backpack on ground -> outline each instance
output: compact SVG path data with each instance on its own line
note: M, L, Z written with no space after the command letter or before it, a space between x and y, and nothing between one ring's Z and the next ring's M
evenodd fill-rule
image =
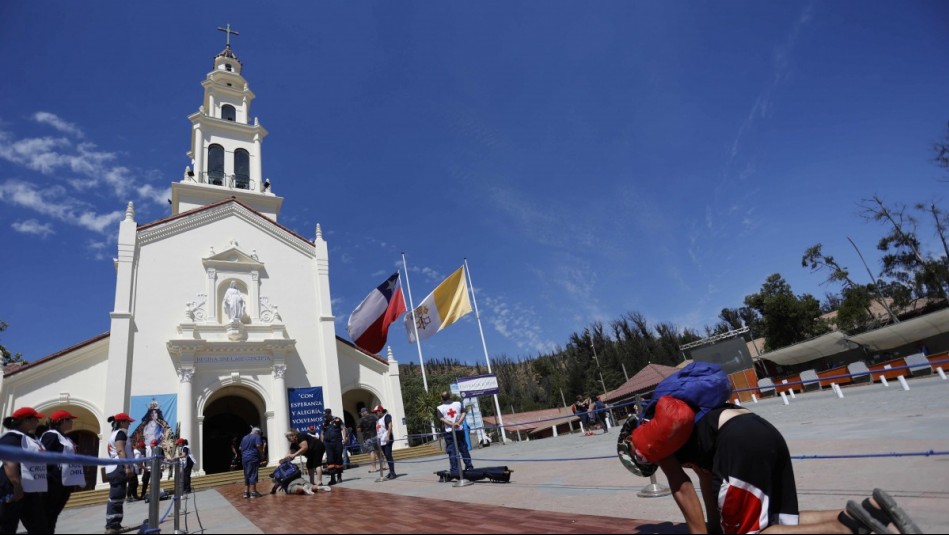
M291 461L284 461L275 469L271 477L285 488L291 481L302 477L302 472L298 465L297 465Z

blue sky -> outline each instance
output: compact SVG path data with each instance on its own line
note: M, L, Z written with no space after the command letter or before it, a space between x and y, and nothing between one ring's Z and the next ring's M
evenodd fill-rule
M846 238L853 238L875 268L882 227L862 220L856 203L875 194L894 204L944 199L948 177L929 162L932 143L944 136L949 112L949 5L944 2L486 2L152 3L2 2L0 10L0 239L5 260L0 271L0 319L10 324L0 343L32 361L108 330L114 295L115 235L127 201L134 201L139 223L168 216L168 189L189 163L190 115L201 104L202 81L225 42L217 27L230 23L240 34L232 42L256 98L251 111L270 133L263 145L263 170L284 202L280 222L307 237L320 222L330 246L331 292L340 335L353 308L395 269L406 251L416 303L468 257L490 354L527 358L563 345L570 333L635 310L651 320L697 329L716 323L721 308L738 306L773 273L780 272L797 292L824 296L823 277L799 266L804 249L819 242L859 279L863 268ZM425 358L444 357L484 362L478 327L471 316L423 343ZM417 362L417 352L396 325L389 338L399 362Z

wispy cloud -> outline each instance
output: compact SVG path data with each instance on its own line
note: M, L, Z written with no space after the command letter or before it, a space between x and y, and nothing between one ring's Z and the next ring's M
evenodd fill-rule
M553 341L545 338L540 319L533 309L524 307L517 303L511 304L504 297L485 295L479 290L482 306L481 310L483 319L499 334L515 343L522 350L535 352L539 354L553 351L556 345Z
M55 187L40 189L31 184L19 181L9 180L0 184L0 201L26 208L66 223L76 225L98 233L103 233L107 230L112 231L114 226L124 215L124 211L117 211L109 213L98 213L88 204L65 195L65 188Z
M83 138L85 133L75 124L68 122L49 112L40 111L35 113L33 116L33 120L39 123L48 124L58 131L69 134L77 138Z
M93 143L81 140L85 135L79 127L48 112L38 112L32 117L36 122L48 125L68 136L48 136L18 139L8 131L0 131L0 158L32 171L58 178L79 193L95 190L98 194L104 191L121 200L139 199L163 206L170 194L169 188L159 188L147 182L160 177L154 172L134 172L127 167L116 163L118 153L101 150Z
M726 174L738 155L743 136L755 127L756 121L769 116L773 107L773 99L775 93L782 83L786 80L791 69L793 54L802 32L813 18L813 4L808 4L803 9L800 15L794 24L787 38L776 46L772 54L772 69L770 78L761 92L756 98L743 122L740 126L732 144L726 166ZM741 172L743 178L750 176L747 169Z
M36 235L43 237L45 237L54 233L51 223L41 223L34 219L27 219L29 220L15 222L11 225L14 230L21 233Z

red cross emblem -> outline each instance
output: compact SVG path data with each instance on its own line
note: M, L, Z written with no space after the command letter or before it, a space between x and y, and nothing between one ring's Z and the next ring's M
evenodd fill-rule
M447 410L447 414L450 418L454 419L455 415L457 414L456 411L455 412L453 408L450 408L448 412Z

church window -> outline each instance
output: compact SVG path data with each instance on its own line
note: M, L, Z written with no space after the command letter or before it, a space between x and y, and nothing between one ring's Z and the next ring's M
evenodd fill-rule
M232 70L232 68L231 64L227 63L226 65L225 63L225 70L229 72L233 71Z
M224 148L220 145L214 144L209 146L208 151L208 183L215 185L223 185L224 173Z
M235 186L239 189L249 189L249 154L247 150L243 149L237 149L234 154Z
M222 119L229 121L236 121L236 110L234 106L230 105L223 105L221 109Z

